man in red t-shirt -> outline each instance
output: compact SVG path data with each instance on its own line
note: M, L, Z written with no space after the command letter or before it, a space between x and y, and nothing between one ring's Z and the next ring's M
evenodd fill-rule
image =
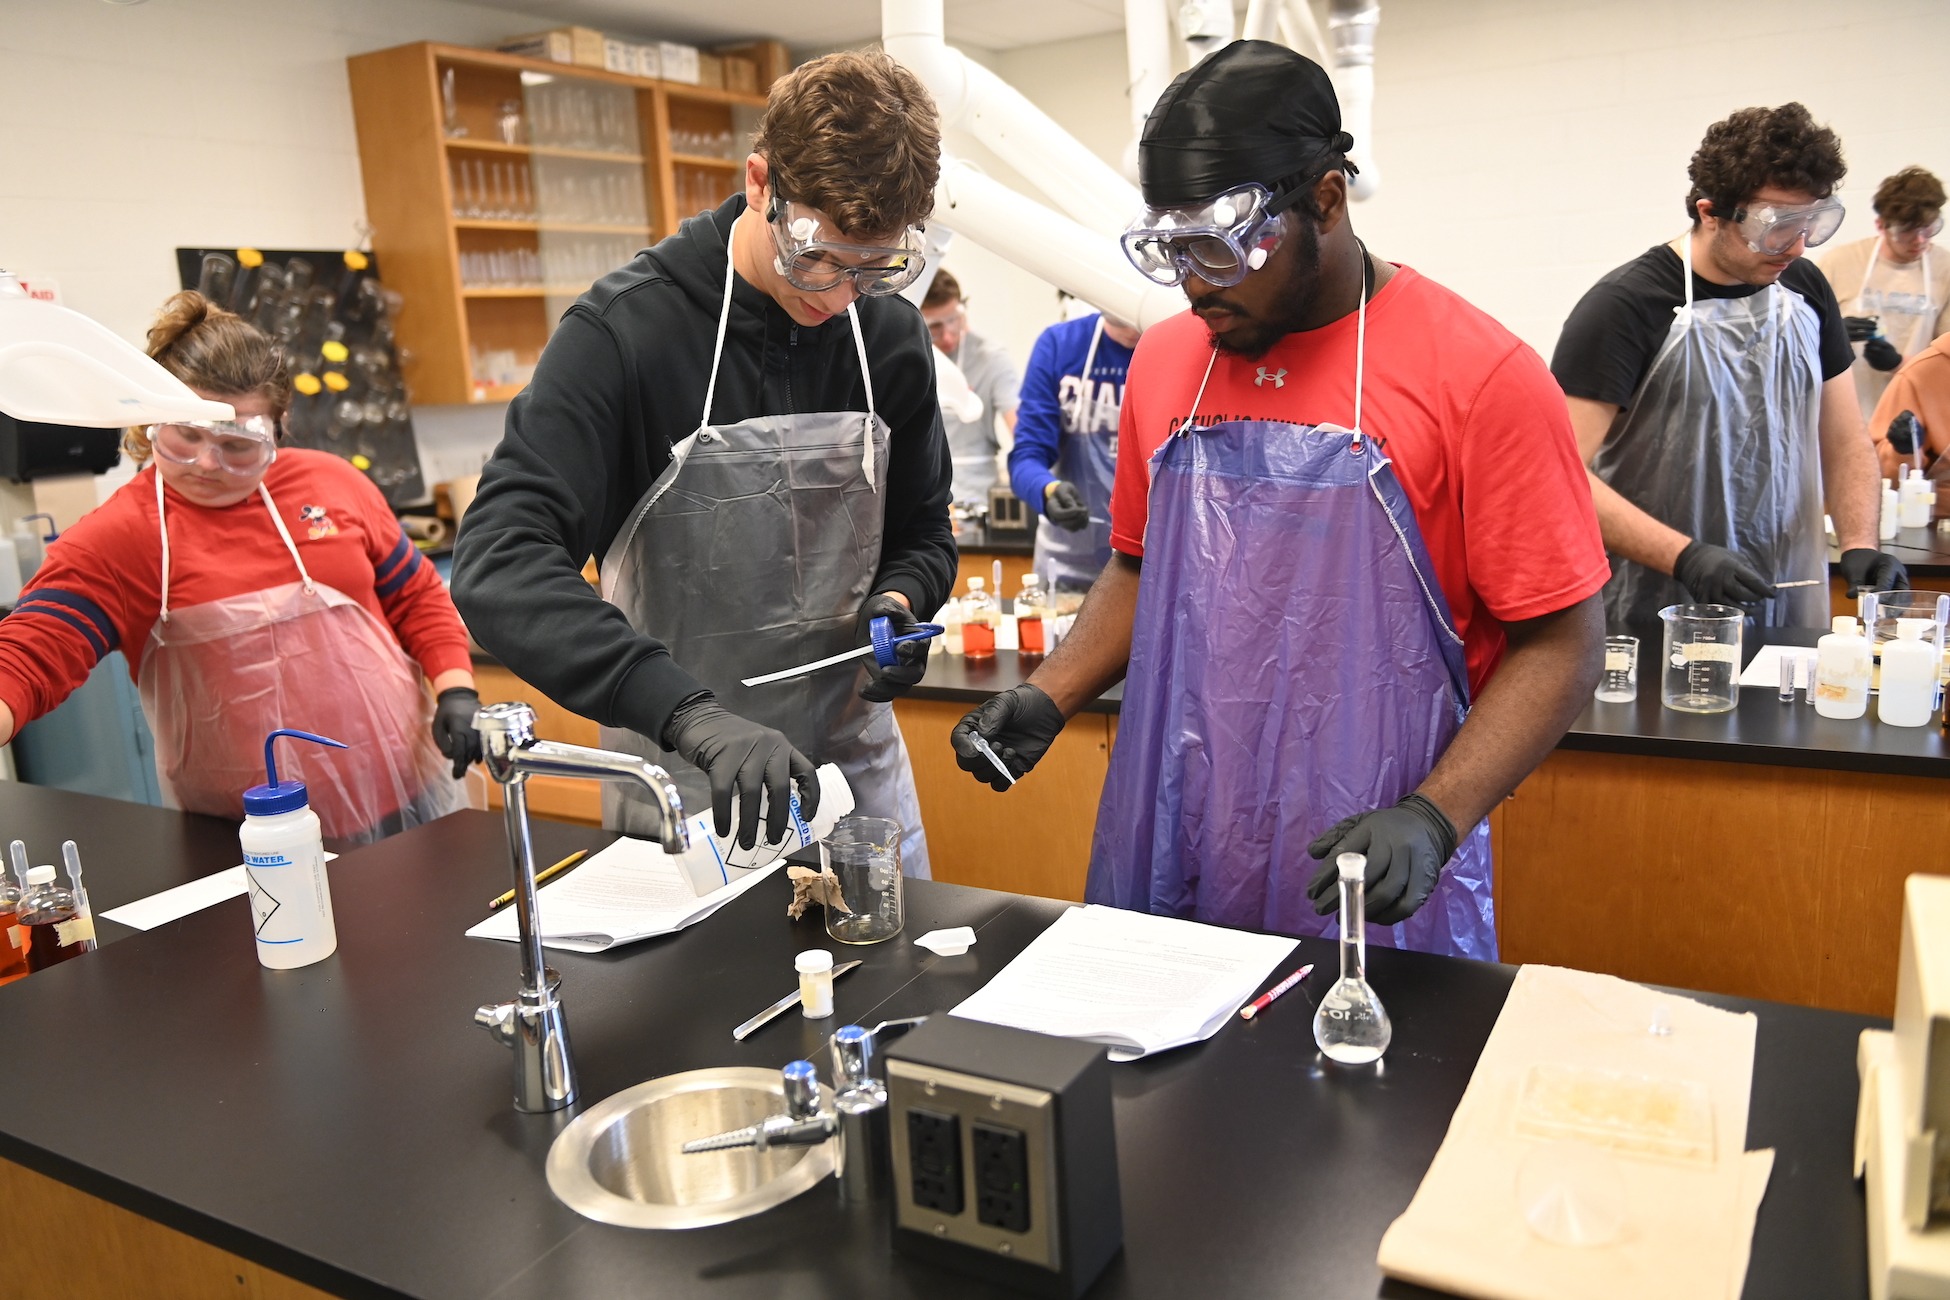
M1146 332L1129 372L1112 514L1112 555L1069 636L1024 685L992 698L964 719L952 737L961 767L1003 789L973 739L985 737L1020 775L1036 764L1068 717L1127 674L1124 715L1091 865L1090 899L1260 928L1315 932L1295 919L1299 892L1322 913L1335 903L1333 854L1364 852L1370 921L1392 925L1404 945L1493 956L1484 818L1553 748L1596 684L1604 628L1597 595L1610 573L1557 385L1534 352L1476 308L1413 271L1369 256L1350 228L1345 135L1326 73L1294 52L1262 42L1236 42L1174 82L1147 122L1139 162L1148 214L1125 240L1133 261L1154 280L1182 284L1193 309ZM1430 908L1469 916L1441 933L1419 934L1407 923L1477 839L1483 868L1469 899ZM1324 745L1323 776L1311 786L1281 777ZM1342 787L1361 787L1389 803L1335 808ZM1428 720L1423 691L1452 702L1453 716ZM1133 699L1141 696L1158 725L1134 726ZM1340 622L1370 629L1354 641L1333 639ZM1295 836L1238 829L1289 822ZM1368 700L1363 698L1371 675L1393 683ZM1147 826L1128 843L1123 821Z

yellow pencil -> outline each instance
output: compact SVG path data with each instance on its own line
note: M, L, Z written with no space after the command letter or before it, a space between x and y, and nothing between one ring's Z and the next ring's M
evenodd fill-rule
M536 883L538 887L550 881L575 866L589 854L590 850L584 849L571 854L536 875ZM494 899L489 906L490 911L497 910L511 903L516 898L516 891L512 889Z

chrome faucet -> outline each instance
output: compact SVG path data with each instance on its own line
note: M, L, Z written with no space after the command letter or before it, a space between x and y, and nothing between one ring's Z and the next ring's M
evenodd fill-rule
M577 1100L578 1084L556 972L544 964L536 913L535 864L527 810L525 781L532 775L635 781L647 788L663 818L658 841L667 853L680 853L690 846L681 798L674 782L664 769L639 756L537 739L534 710L527 704L511 702L482 707L475 716L489 775L501 785L513 871L522 968L522 986L514 1001L480 1006L474 1020L514 1052L515 1108L524 1112L547 1112L565 1108Z

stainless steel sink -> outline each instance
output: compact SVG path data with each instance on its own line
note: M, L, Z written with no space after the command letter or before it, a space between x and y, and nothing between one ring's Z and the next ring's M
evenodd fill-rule
M682 1143L755 1123L785 1107L779 1072L752 1067L725 1067L668 1075L619 1092L579 1116L555 1139L545 1167L550 1188L559 1200L586 1217L621 1226L664 1229L694 1228L733 1221L768 1210L811 1188L834 1171L832 1143L757 1151L747 1148L685 1155ZM830 1107L830 1091L822 1087L822 1103Z

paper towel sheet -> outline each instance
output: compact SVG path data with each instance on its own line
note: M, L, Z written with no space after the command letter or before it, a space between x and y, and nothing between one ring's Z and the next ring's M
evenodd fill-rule
M1520 971L1441 1147L1411 1204L1382 1239L1378 1263L1388 1275L1482 1300L1737 1300L1744 1285L1755 1220L1773 1165L1773 1151L1745 1152L1756 1020L1608 976L1530 965ZM1593 1079L1644 1080L1702 1090L1711 1101L1712 1154L1677 1160L1601 1144L1625 1189L1625 1231L1611 1244L1584 1248L1554 1244L1530 1230L1516 1189L1524 1159L1544 1143L1519 1127L1520 1097L1533 1068L1543 1064L1590 1072ZM1664 1035L1649 1032L1656 1019L1671 1029Z

